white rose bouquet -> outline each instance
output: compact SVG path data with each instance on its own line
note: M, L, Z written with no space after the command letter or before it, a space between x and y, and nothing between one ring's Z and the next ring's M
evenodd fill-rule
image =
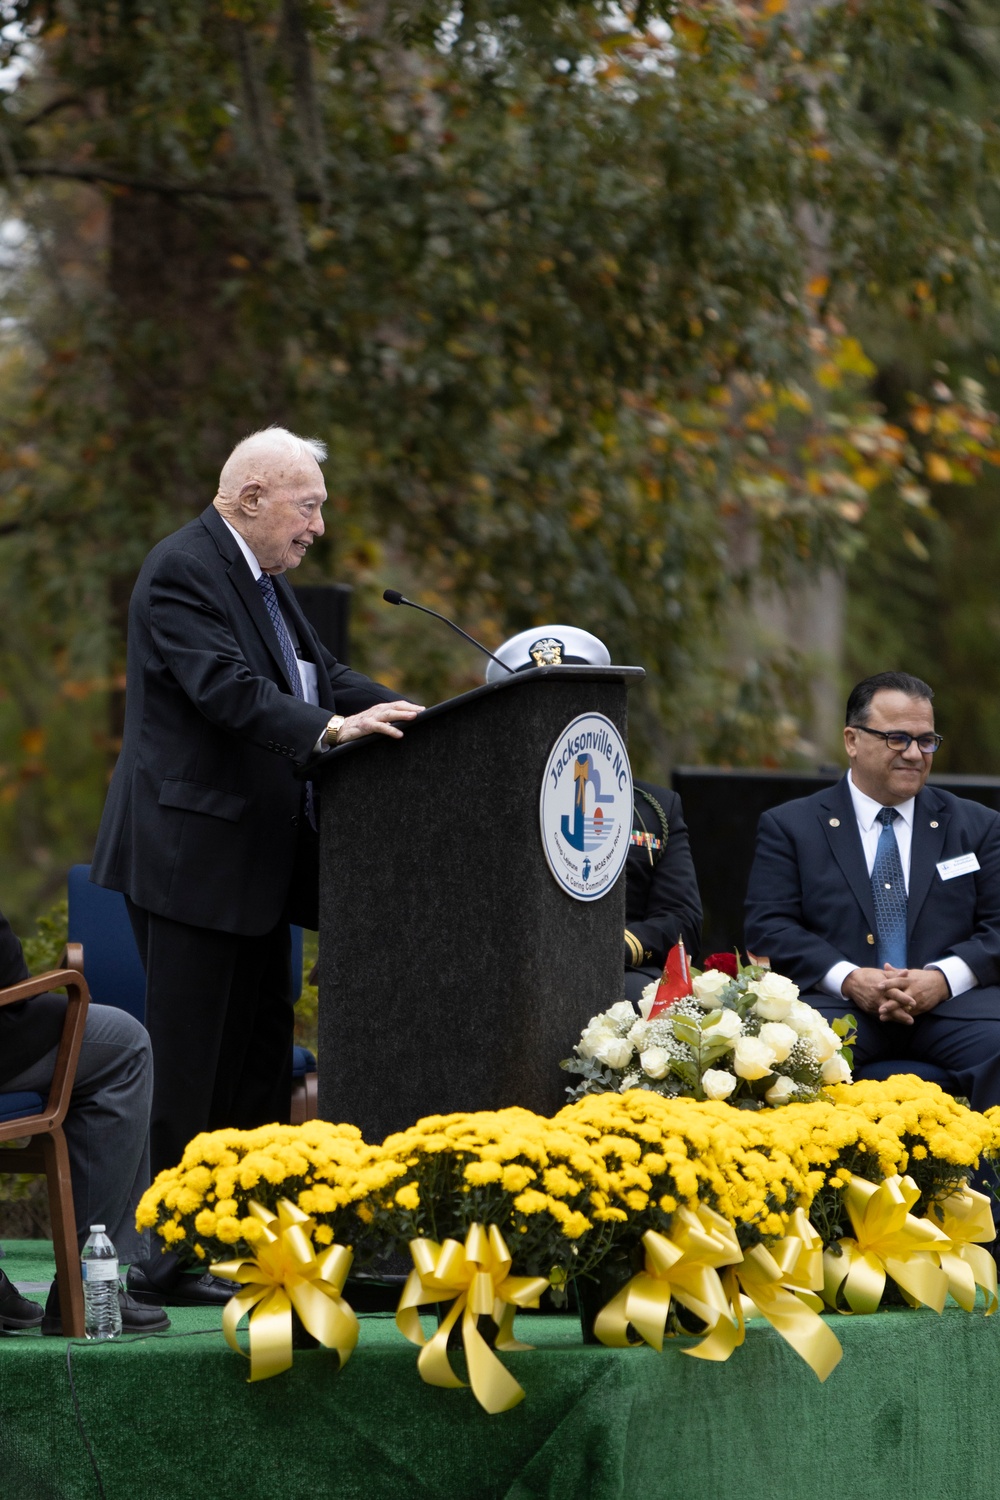
M567 1090L573 1100L594 1093L644 1088L665 1096L726 1101L749 1109L820 1099L824 1086L851 1081L852 1018L828 1023L821 1013L798 998L798 988L791 980L756 965L744 965L725 956L734 973L713 966L693 975L691 995L677 1000L655 1016L651 1016L658 984L652 982L643 993L638 1016L629 1001L618 1002L589 1022L573 1052L560 1066L583 1080Z

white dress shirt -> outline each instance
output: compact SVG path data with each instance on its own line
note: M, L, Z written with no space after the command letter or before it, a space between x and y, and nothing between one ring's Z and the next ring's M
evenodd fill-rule
M297 667L305 701L317 706L319 705L317 670L314 663L307 661L296 655ZM262 576L263 571L255 555L244 538L223 516L224 523L236 541L253 575L255 582ZM322 735L317 744L317 749L322 746ZM291 630L289 632L290 639L293 639Z
M883 805L865 794L854 784L852 774L848 772L848 782L869 876L873 868L882 827L878 817ZM897 816L892 825L899 850L905 884L908 895L915 797L895 806ZM958 955L948 955L925 966L940 969L946 977L952 997L965 992L978 985L978 980L969 966ZM841 997L843 981L857 966L845 960L834 965L824 977L820 985L824 992Z

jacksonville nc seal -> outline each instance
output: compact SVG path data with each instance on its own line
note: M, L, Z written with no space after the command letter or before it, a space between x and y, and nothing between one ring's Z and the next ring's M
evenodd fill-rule
M553 744L544 773L540 799L541 838L547 862L556 881L567 894L583 902L598 899L611 889L623 868L629 847L633 792L631 771L624 741L614 724L602 714L586 713L569 723Z

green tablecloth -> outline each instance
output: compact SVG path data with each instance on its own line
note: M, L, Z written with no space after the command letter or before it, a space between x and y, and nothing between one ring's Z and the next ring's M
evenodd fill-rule
M503 1357L528 1394L515 1411L489 1418L468 1392L431 1389L417 1377L416 1351L397 1334L391 1316L363 1316L360 1344L343 1373L321 1350L296 1353L293 1371L251 1387L247 1363L224 1346L217 1314L174 1310L172 1333L109 1346L73 1344L32 1334L0 1338L0 1491L8 1500L92 1500L100 1493L80 1427L89 1440L108 1500L309 1500L320 1495L335 1500L474 1500L610 1500L621 1495L640 1500L819 1500L825 1494L891 1500L989 1500L1000 1491L1000 1425L995 1414L1000 1377L1000 1321L950 1308L944 1313L898 1311L833 1320L845 1357L824 1386L766 1324L752 1323L745 1346L723 1366L692 1359L675 1349L615 1351L581 1346L576 1320L522 1315L516 1331L535 1350ZM40 1279L37 1250L9 1244L4 1267L15 1281ZM70 1373L80 1408L75 1416Z

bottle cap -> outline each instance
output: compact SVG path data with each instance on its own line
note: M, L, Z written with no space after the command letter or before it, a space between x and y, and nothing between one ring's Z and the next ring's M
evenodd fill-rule
M89 1227L92 1233L101 1233L105 1232L105 1224L93 1224Z

